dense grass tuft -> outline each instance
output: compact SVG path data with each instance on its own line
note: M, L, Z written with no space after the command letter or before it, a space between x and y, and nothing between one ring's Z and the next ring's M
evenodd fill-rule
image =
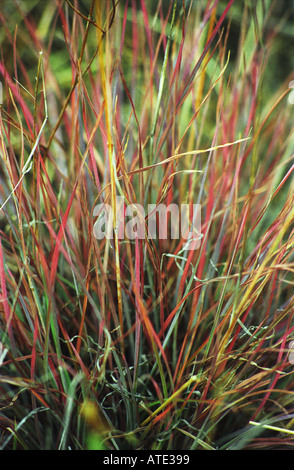
M36 0L19 2L2 1L0 15L0 77L3 99L0 111L0 449L153 449L158 450L293 449L293 402L294 280L293 93L289 84L294 78L293 54L287 52L293 44L293 12L280 9L282 3L265 0L240 2L228 1L61 1L41 2ZM193 250L183 235L172 239L170 225L167 238L148 238L148 204L201 205L201 240ZM130 239L114 229L112 238L96 238L97 204L107 203L112 208L115 228L120 209L118 196L123 199L125 211L140 203L145 212L146 237Z

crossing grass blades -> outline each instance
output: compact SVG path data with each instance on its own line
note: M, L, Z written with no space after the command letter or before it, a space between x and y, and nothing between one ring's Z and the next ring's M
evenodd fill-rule
M84 450L88 449L133 450L293 449L293 395L294 277L293 98L290 84L294 77L294 65L289 46L293 43L293 12L281 9L282 1L131 1L2 1L0 15L0 76L2 96L0 119L0 448L6 450ZM186 238L122 238L114 229L112 238L97 239L94 234L96 204L109 204L113 209L115 227L118 195L126 205L201 204L201 240L198 249L189 249Z

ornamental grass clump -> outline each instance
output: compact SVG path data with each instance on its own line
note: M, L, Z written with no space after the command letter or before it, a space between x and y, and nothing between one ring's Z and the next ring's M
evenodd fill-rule
M294 270L293 105L294 60L291 54L293 11L281 8L282 2L264 0L240 2L228 1L61 1L44 1L2 2L0 14L0 79L1 83L0 136L0 449L79 450L90 449L133 450L293 449L293 367L294 321L293 274Z

